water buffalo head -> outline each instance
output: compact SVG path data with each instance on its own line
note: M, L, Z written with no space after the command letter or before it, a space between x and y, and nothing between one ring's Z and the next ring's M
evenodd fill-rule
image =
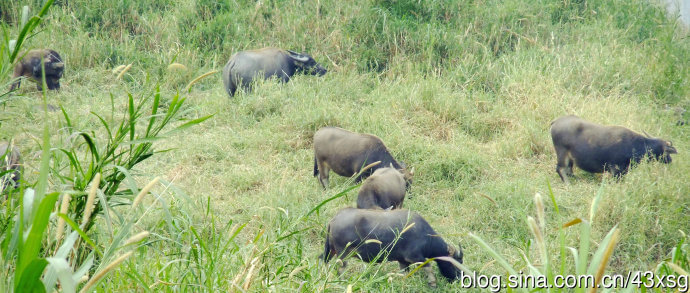
M307 74L322 76L327 73L327 70L315 61L310 55L287 50L289 57L293 60L296 67L297 71Z
M672 142L657 138L655 138L650 135L645 131L643 131L644 135L646 136L648 140L653 142L652 144L653 148L649 152L655 157L653 158L663 163L667 164L672 162L671 154L677 154L677 150L672 144Z

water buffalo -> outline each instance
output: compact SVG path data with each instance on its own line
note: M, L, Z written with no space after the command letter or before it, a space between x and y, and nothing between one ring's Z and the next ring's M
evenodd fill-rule
M414 263L424 262L428 259L443 256L451 257L462 264L463 258L462 248L456 249L452 246L447 244L421 216L408 210L392 210L392 211L346 208L339 211L328 224L328 228L323 257L324 261L328 262L333 256L342 259L355 253L365 262L397 261L402 269L407 267ZM461 271L450 262L439 260L435 260L442 275L450 281L456 280L460 275ZM428 263L424 268L427 273L430 286L436 287L436 280L432 268ZM343 259L343 266L339 269L340 273L347 263Z
M65 66L62 58L56 51L49 49L35 49L27 52L24 56L15 66L13 76L16 79L10 87L10 91L19 88L21 81L19 77L23 76L37 83L37 89L42 91L42 84L41 80L44 72L45 73L46 81L49 90L60 90L60 78L62 77Z
M390 165L390 167L380 168L375 171L371 176L364 181L359 191L357 201L357 208L362 209L401 209L406 190L406 183L402 173Z
M251 82L258 76L263 75L263 79L267 79L275 77L284 82L288 82L290 78L297 73L302 73L321 76L328 71L320 65L310 55L297 53L293 51L274 48L262 48L264 49L242 51L235 54L228 61L223 70L222 76L224 85L227 92L232 98L240 85L246 91L250 91Z
M4 191L7 187L12 186L16 189L18 187L22 169L21 157L17 147L11 146L6 142L0 142L0 174L3 174L0 177L0 191Z
M336 174L343 176L350 177L360 172L363 167L374 162L380 161L380 164L374 166L368 169L358 176L354 181L359 182L363 179L371 175L376 169L391 165L395 168L401 170L407 183L411 182L413 172L408 172L404 164L396 161L385 146L381 139L374 135L354 133L344 129L335 127L325 127L318 130L314 135L314 149L315 153L314 164L314 176L319 176L319 181L323 185L324 189L328 187L329 170L333 170Z
M550 131L557 157L557 166L556 171L564 182L568 182L568 176L572 176L574 163L582 170L593 173L611 172L615 177L626 173L632 161L638 164L644 157L656 159L664 163L671 163L670 154L678 153L669 141L642 135L626 128L619 126L605 126L589 122L578 117L570 115L558 118L552 122Z

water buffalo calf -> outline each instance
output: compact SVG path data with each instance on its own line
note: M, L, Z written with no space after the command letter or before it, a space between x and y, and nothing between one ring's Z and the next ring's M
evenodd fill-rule
M397 261L401 268L406 268L414 263L424 262L428 259L443 256L451 257L462 264L463 258L462 248L456 249L452 246L447 244L421 216L408 210L396 210L390 211L346 208L339 211L328 224L328 229L323 256L326 263L333 257L344 258L356 253L365 262ZM442 275L451 282L460 277L460 270L450 262L439 260L435 260ZM435 287L437 282L431 267L428 263L424 268L429 279L429 285ZM347 264L344 260L342 269Z
M557 157L557 166L556 171L564 182L568 182L567 176L572 176L574 163L584 171L594 173L611 172L615 177L626 173L632 161L638 163L646 157L655 159L667 164L672 161L670 154L678 153L669 141L642 135L631 130L620 126L605 126L589 122L578 117L570 115L558 118L552 122L550 131Z
M62 58L56 51L49 49L35 49L27 52L24 56L15 66L13 76L16 79L10 87L10 91L17 89L20 85L21 81L19 77L23 76L37 83L37 89L42 91L42 77L45 72L46 84L50 90L56 90L60 89L60 83L59 81L63 74L64 68L64 63Z
M297 53L293 51L274 48L262 48L264 49L242 51L232 55L223 70L222 77L225 88L230 97L234 96L237 88L241 86L246 91L250 91L251 84L254 79L258 77L264 79L275 77L284 82L288 82L293 75L297 73L302 73L322 76L328 71L320 65L310 56L306 54Z
M16 189L19 185L19 181L21 176L22 166L21 157L17 147L11 146L6 142L0 142L0 173L4 173L0 178L0 192L5 190L7 187L12 186Z
M358 176L354 181L359 182L363 179L369 176L377 169L391 165L395 168L401 170L407 183L411 183L413 172L407 172L404 164L396 161L385 146L381 139L376 136L369 134L362 134L356 133L337 127L325 127L318 130L314 135L314 149L315 153L314 164L314 176L319 176L319 180L325 190L328 186L328 179L330 170L332 170L337 174L343 176L350 177L360 172L363 167L369 164L380 161L380 163L368 169Z
M394 168L390 164L390 167L382 168L377 169L370 177L365 180L360 189L357 200L357 208L362 209L397 209L401 208L405 196L406 188L406 183L403 174L398 170Z

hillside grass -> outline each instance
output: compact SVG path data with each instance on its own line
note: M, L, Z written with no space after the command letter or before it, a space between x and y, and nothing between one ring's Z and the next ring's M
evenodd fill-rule
M343 291L349 284L362 291L427 291L422 273L405 280L395 265L366 265L352 258L343 277L320 261L327 222L341 207L354 206L357 189L324 205L318 213L306 214L321 202L353 185L351 181L331 173L331 186L326 192L312 175L313 161L312 135L322 126L336 126L380 136L397 159L415 168L415 179L404 206L421 214L450 243L463 245L466 266L486 274L505 274L489 254L466 236L470 232L481 237L518 268L526 266L523 257L539 259L525 217L534 214L534 193L549 194L549 183L560 209L560 217L546 204L548 249L557 255L557 229L568 221L589 215L590 203L601 187L603 196L591 231L595 244L616 224L622 233L607 273L654 270L686 233L690 232L690 127L676 123L689 118L681 112L690 108L690 44L660 10L644 1L413 1L409 0L313 1L210 1L165 0L147 1L62 1L52 7L39 32L26 46L55 48L67 61L61 91L48 94L48 103L64 107L76 129L95 132L95 138L105 138L97 117L89 113L126 113L127 93L147 98L159 84L164 98L179 93L186 98L189 119L215 114L212 119L155 144L157 150L167 150L142 163L132 172L140 186L159 175L175 186L154 188L159 200L147 199L152 211L138 223L152 231L152 240L99 285L102 291L143 289L175 291L227 291L242 287L250 271L248 291L295 290L302 284L304 291ZM555 157L548 129L551 120L570 113L598 123L621 125L672 141L679 152L671 164L641 163L620 180L576 170L571 185L563 184L555 171ZM221 68L234 51L272 46L307 52L330 70L324 77L298 76L285 85L270 81L258 83L253 93L227 97L218 73L195 84L189 93L182 91L193 77ZM70 143L61 112L51 112L46 119L36 107L41 100L32 83L23 83L21 90L2 105L0 139L11 139L21 148L28 182L38 174L40 139L44 123L52 130L51 142L58 146ZM11 1L0 4L2 18L13 33L23 3ZM565 229L567 246L577 246L579 228ZM134 64L121 80L110 71L118 65ZM175 61L189 69L171 72L166 68ZM441 290L458 291L457 284L440 283ZM52 190L70 189L53 181ZM0 79L9 80L8 71Z

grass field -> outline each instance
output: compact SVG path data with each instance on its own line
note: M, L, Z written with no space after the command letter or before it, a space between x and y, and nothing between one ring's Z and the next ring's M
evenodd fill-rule
M560 1L552 0L458 1L368 0L346 1L200 1L178 0L132 1L76 0L55 2L24 48L53 48L63 56L67 65L60 92L47 92L47 103L62 107L71 119L69 127L62 112L42 112L42 95L27 81L17 93L4 96L0 120L0 137L19 145L25 162L25 186L39 188L44 126L52 146L46 191L86 196L86 185L74 186L75 171L59 148L71 148L87 161L88 147L72 134L84 131L104 148L108 134L97 116L116 126L128 113L128 93L135 102L151 103L157 87L160 91L159 111L169 111L176 95L186 98L174 126L213 114L208 120L151 142L156 153L131 169L118 193L103 193L109 200L109 212L97 215L87 235L106 253L116 240L145 230L151 233L124 262L97 285L97 291L278 291L345 291L349 284L356 291L430 291L421 272L406 278L395 264L369 265L352 258L343 276L317 258L323 249L326 224L339 208L355 205L357 188L311 212L317 205L354 185L351 180L331 174L331 186L326 192L312 175L313 161L312 135L322 126L336 126L381 137L396 158L415 168L415 179L404 206L423 215L448 242L463 245L466 267L483 274L507 274L491 253L468 235L479 236L514 268L528 272L530 264L542 269L545 262L526 219L536 217L534 195L539 192L545 201L545 249L555 269L564 264L566 272L575 272L575 261L569 252L560 257L562 247L578 247L583 237L580 226L558 229L575 218L589 219L592 200L600 193L589 241L592 255L609 231L616 226L620 236L605 273L622 275L630 271L659 271L659 264L681 254L687 267L688 247L672 252L690 230L690 130L686 111L690 106L690 42L662 10L644 1ZM570 113L598 123L620 125L672 141L679 152L668 165L649 161L636 166L621 180L577 170L570 185L563 184L555 171L555 156L548 129L551 120ZM271 46L306 52L330 70L324 77L298 76L285 85L270 81L258 83L252 93L227 97L218 72L184 90L192 79L211 70L220 70L235 51ZM40 9L40 1L11 1L0 3L0 17L10 40L19 33L22 6L29 5L33 14ZM136 191L158 176L162 178L138 209L129 208ZM70 263L74 267L95 249L83 243ZM51 219L41 252L51 251L55 225ZM93 271L108 264L109 258L95 254ZM111 70L122 64L133 64L120 78ZM0 85L10 82L11 66L4 66ZM460 291L459 284L438 283L442 291ZM10 275L15 265L3 254L3 264ZM187 69L168 70L170 63L182 63ZM0 288L11 288L18 281L8 280ZM80 220L76 211L67 216ZM557 206L551 202L549 184Z

